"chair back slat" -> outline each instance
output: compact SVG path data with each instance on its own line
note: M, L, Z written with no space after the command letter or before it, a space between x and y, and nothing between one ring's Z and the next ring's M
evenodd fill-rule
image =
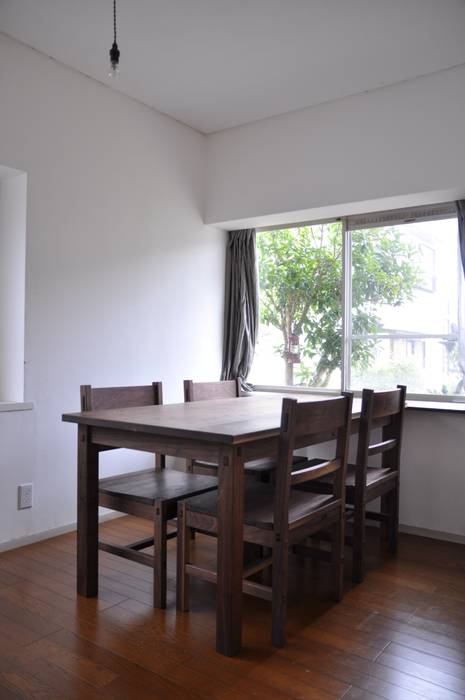
M383 453L392 449L396 446L398 441L396 437L391 439L388 439L381 442L375 444L369 445L368 450L368 456L373 456L378 454Z
M162 382L154 382L150 385L119 387L111 387L95 388L90 385L81 385L80 389L81 411L102 410L137 407L142 406L159 405L163 405L163 397ZM165 470L166 460L165 455L159 453L155 453L155 471Z
M195 382L191 380L184 380L184 398L185 402L209 400L227 398L235 398L240 396L240 380L231 380L211 382Z
M346 410L346 403L339 397L329 399L320 401L298 403L298 407L296 413L295 438L298 439L302 436L308 436L309 439L316 434L320 433L329 435L334 432L344 423Z
M375 419L398 414L401 408L402 394L401 388L398 389L386 391L373 392L373 397L372 418Z
M155 382L150 385L136 386L95 388L89 385L85 385L81 386L81 411L94 410L101 410L121 408L127 408L152 405L160 405L163 403L162 386L162 382Z
M295 470L291 473L291 484L292 486L322 477L335 472L341 468L341 459L335 459L328 461L315 465L305 466L306 462L302 462L303 466L299 462L299 469Z

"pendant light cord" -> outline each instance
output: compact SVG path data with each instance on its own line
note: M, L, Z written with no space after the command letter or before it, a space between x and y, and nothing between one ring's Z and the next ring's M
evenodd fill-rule
M109 52L110 60L110 70L109 77L114 77L118 73L119 67L120 52L117 43L117 15L116 0L113 0L113 20L114 40Z
M114 38L114 43L117 43L117 17L116 0L113 0L113 18Z

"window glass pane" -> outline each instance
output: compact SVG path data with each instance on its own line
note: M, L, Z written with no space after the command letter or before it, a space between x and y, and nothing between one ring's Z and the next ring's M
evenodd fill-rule
M352 231L352 309L351 388L389 388L399 383L406 384L410 393L445 395L463 394L464 360L465 351L462 320L459 316L459 299L463 297L463 275L458 250L457 219L442 220Z
M342 268L342 225L338 222L256 233L257 241L260 289L260 329L250 381L257 384L292 385L315 387L341 388L341 345L342 315L341 292Z

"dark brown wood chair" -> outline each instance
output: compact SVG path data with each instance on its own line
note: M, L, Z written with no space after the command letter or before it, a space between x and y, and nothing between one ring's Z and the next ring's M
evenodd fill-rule
M232 380L208 382L195 382L191 380L184 380L184 398L185 402L232 398L237 398L241 396L241 386L240 379ZM249 462L245 465L245 474L253 475L259 479L268 479L270 474L275 468L276 464L274 460L262 459ZM187 460L187 471L195 473L212 475L216 476L218 471L218 465L214 463L194 459L192 460Z
M167 540L177 536L177 531L167 532L167 522L177 516L177 503L181 499L207 492L217 487L217 479L207 476L200 476L172 470L165 470L165 455L156 454L154 468L131 472L99 480L99 490L98 495L99 505L116 511L151 520L154 524L154 536L123 546L99 541L98 545L99 549L151 567L154 575L153 601L154 607L166 608L166 562ZM162 382L155 382L151 385L123 387L94 388L89 385L81 386L81 411L112 409L162 404ZM141 551L153 546L153 555Z
M353 548L352 578L354 582L361 582L365 577L366 519L381 521L386 532L390 551L396 554L398 541L399 505L399 488L400 460L406 391L406 387L399 385L395 390L378 392L368 389L363 390L356 463L347 465L346 488L347 518L353 520L353 536L349 541ZM332 490L331 477L327 476L317 482L313 482L311 486L312 491L320 493L328 493ZM381 512L367 511L366 505L381 496ZM370 443L372 432L377 428L382 430L381 442ZM381 454L381 466L368 466L369 458ZM318 464L320 460L311 460L313 464Z
M275 483L269 484L252 481L246 482L244 510L244 541L272 549L271 556L265 556L245 566L243 577L243 592L272 601L272 638L274 646L283 646L285 642L285 627L287 608L288 568L288 553L290 547L324 528L332 532L332 550L327 553L332 565L335 599L340 600L343 592L343 552L345 516L344 487L351 416L352 395L320 401L299 403L293 399L283 398L281 425ZM212 534L217 532L217 494L213 492L178 503L178 540L177 609L183 611L189 610L189 578L192 576L217 583L217 572L194 565L190 558L191 532L197 530ZM297 471L293 460L294 449L324 442L333 434L337 434L335 458L317 466L301 461ZM290 488L291 486L312 480L329 473L334 476L331 494L315 494ZM264 570L272 565L272 586L249 580L250 576Z

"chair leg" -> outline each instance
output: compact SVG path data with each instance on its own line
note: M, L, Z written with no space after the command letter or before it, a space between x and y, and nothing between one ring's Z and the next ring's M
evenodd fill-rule
M167 548L167 524L163 512L163 505L158 503L155 506L154 537L154 550L153 555L154 559L153 582L153 605L157 608L166 608L166 590L167 572L166 568Z
M352 570L352 582L359 583L363 581L365 576L365 557L366 537L365 514L365 507L363 503L359 504L355 504L353 523L353 535Z
M262 472L257 475L256 480L261 483L265 483L269 484L272 480L271 476L271 472Z
M190 529L186 525L186 507L184 501L179 501L178 506L177 531L177 567L176 590L176 606L178 611L189 611L189 578L186 572L186 565L189 560L190 538Z
M273 549L272 580L272 644L276 647L284 647L286 640L287 597L288 593L288 549L287 542L275 542Z
M390 530L389 526L389 522L387 520L380 523L380 538L381 542L389 542L389 534ZM389 517L390 508L388 494L381 496L380 501L380 512L385 515Z
M250 542L244 541L243 544L243 557L244 565L251 563L257 559L259 555L258 552L259 546L254 544Z
M186 471L193 474L194 472L193 460L191 459L186 459ZM195 531L191 530L190 536L191 540L195 540Z
M310 542L309 541L309 546L317 549L321 549L321 532L319 532L309 538ZM315 563L318 563L318 560L316 558Z
M260 582L264 585L268 585L266 586L272 587L272 566L268 566L261 571L260 578ZM269 557L273 555L273 551L272 548L262 545L260 548L260 552L259 554L261 558Z
M399 512L399 487L397 483L395 488L382 497L382 511L388 515L387 537L389 553L397 554L398 544Z
M166 459L165 455L159 453L155 453L155 471L161 471L165 469L166 463Z
M342 513L340 520L331 528L332 542L332 563L334 587L334 598L338 603L341 599L342 601L344 584L344 553L345 531L345 519Z

